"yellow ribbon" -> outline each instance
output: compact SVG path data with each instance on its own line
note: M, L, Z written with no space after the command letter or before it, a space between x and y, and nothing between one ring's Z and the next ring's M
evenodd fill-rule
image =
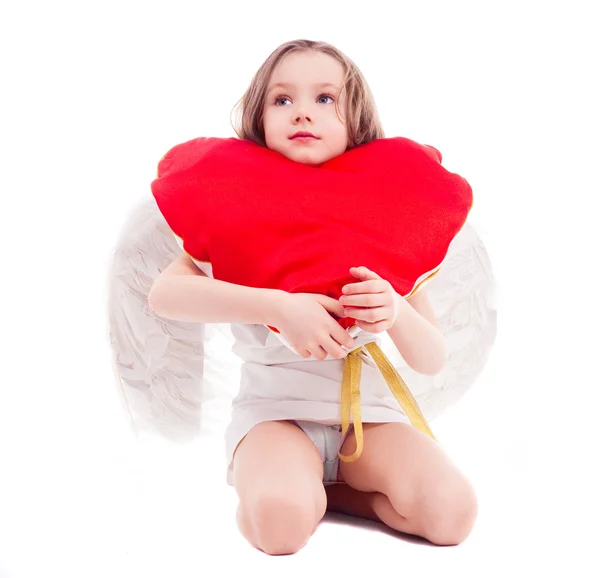
M380 370L394 396L408 417L412 425L435 440L435 438L426 422L416 401L403 380L381 349L376 343L369 343L352 351L347 355L344 366L341 402L342 438L350 427L350 415L352 411L356 441L356 451L350 456L346 456L338 452L339 458L345 462L355 462L363 452L363 433L360 403L360 386L362 367L362 359L359 357L364 347L368 351Z

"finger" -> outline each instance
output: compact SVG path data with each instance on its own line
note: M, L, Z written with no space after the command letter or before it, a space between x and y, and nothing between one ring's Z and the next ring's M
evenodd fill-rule
M346 285L342 288L342 293L346 295L352 294L363 293L380 293L386 291L386 283L381 280L368 280L361 282L357 283L353 283Z
M318 346L313 349L313 354L316 359L320 360L324 360L327 356L331 352L327 350L321 345L322 346ZM328 345L328 349L332 349L332 347Z
M365 321L371 323L376 323L382 321L386 319L386 307L378 307L374 308L367 309L363 308L351 309L346 310L345 317L351 317L357 320Z
M364 266L354 267L350 268L350 273L355 276L359 277L363 277L369 279L382 279L378 274Z
M324 346L328 354L335 359L340 359L346 356L347 354L337 341L331 337Z
M363 321L357 321L357 325L364 331L371 333L380 333L383 329L383 322L371 323Z
M375 293L370 293L366 294L359 294L348 296L344 296L340 299L340 303L345 307L353 306L354 307L362 307L366 308L371 307L380 307L386 305L384 294Z
M320 296L318 300L321 305L330 312L333 313L339 317L344 317L344 308L342 304L338 300L325 296Z
M323 343L315 350L316 352L315 357L318 359L323 360L329 355L335 359L340 359L346 355L346 352L332 339L327 339L325 343Z
M348 332L337 323L332 329L331 336L340 346L343 346L349 349L355 349L355 340L350 336Z

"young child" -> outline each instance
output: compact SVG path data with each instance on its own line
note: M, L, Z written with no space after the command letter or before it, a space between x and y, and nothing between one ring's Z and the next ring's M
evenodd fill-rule
M233 402L231 420L226 432L227 480L240 497L236 520L242 533L251 544L268 554L294 554L307 543L327 509L380 521L399 531L419 535L438 545L458 544L469 535L477 514L477 500L472 486L435 441L411 425L373 361L365 354L361 382L361 404L364 450L357 461L339 460L338 452L348 457L358 446L352 426L343 438L340 423L340 386L346 353L370 342L379 343L379 335L387 331L406 363L421 374L435 375L443 366L446 356L444 340L424 288L406 300L384 279L358 262L352 272L356 279L339 302L326 296L306 293L295 294L228 284L210 292L208 283L201 297L213 313L226 310L235 339L234 352L243 359L241 387ZM318 166L354 147L384 136L371 93L358 67L331 44L300 39L283 44L271 54L257 72L241 101L242 116L237 135L278 152L295 162ZM170 305L176 301L179 311L198 296L183 291L169 300L155 292L148 298L154 311L165 318L174 315ZM185 253L164 270L157 281L176 275L210 276ZM331 316L351 315L363 331L353 338ZM266 326L275 326L301 356L283 344Z

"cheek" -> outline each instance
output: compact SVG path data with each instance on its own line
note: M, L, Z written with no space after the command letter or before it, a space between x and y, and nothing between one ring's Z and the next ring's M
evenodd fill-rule
M335 129L335 136L336 140L340 145L345 147L348 140L347 130L346 127L340 124L338 120Z
M343 114L342 115L343 110L341 110L339 116L333 108L330 115L330 122L333 127L335 127L336 132L343 133L346 131L345 120Z
M277 130L277 126L273 119L271 115L266 115L263 119L263 127L266 139L272 138L276 134Z
M276 114L269 113L264 116L263 120L263 124L265 128L265 132L269 131L272 135L281 131L281 123L278 119Z

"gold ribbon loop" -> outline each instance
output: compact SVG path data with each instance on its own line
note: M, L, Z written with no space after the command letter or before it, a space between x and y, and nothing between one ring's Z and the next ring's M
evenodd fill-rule
M339 458L345 462L355 462L363 452L363 433L360 402L360 385L362 369L362 360L360 356L363 351L363 345L348 354L345 360L342 387L341 405L342 437L346 434L350 425L350 415L352 411L357 446L355 452L350 456L346 456L338 452ZM364 346L370 354L386 381L391 391L414 427L418 429L433 439L435 439L414 397L395 368L377 344L372 342Z
M350 425L350 411L354 417L354 427L356 434L356 438L357 446L355 452L350 456L345 456L338 452L340 459L345 462L353 462L362 454L363 446L363 436L360 401L360 385L362 369L362 361L359 356L362 347L349 353L344 364L344 370L342 386L342 405L341 403L342 439L348 430Z

